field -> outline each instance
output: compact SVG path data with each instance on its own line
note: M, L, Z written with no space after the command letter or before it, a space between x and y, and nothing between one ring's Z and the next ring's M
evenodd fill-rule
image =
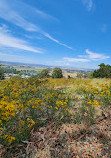
M27 79L23 79L19 77L14 77L9 80L4 80L0 82L0 143L0 153L1 157L13 157L20 158L24 157L33 158L80 158L84 158L88 157L99 158L99 157L106 158L110 157L110 126L111 104L111 79L63 79L52 79L52 78L40 80L35 77L32 77Z
M50 69L50 73L49 74L51 75L54 68L54 67L41 65L35 66L37 65L32 65L28 64L30 65L21 64L17 64L11 63L13 64L9 63L1 63L3 68L6 70L10 70L10 71L14 69L15 70L22 74L23 72L26 73L33 73L38 74L44 69L48 69L46 68ZM87 74L93 70L82 69L66 68L62 68L63 72L63 74L64 78L68 78L69 75L71 78L76 78L77 76L77 74L81 73L82 75ZM13 74L13 71L12 72Z

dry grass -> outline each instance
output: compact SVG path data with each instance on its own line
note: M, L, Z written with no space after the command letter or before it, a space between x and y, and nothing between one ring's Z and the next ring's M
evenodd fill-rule
M29 79L29 81L24 80L24 84L15 78L8 84L8 81L4 81L5 85L1 84L1 103L4 102L3 97L7 98L11 102L10 98L15 97L16 101L21 99L22 104L25 98L31 96L32 102L35 106L37 103L37 95L41 95L41 101L44 101L40 109L40 105L35 108L34 112L40 111L37 114L41 113L41 117L37 118L37 115L35 115L34 119L35 123L31 125L31 129L29 131L30 136L25 138L27 140L21 140L24 146L19 146L20 144L17 145L17 147L11 145L5 148L2 144L0 147L1 151L0 152L1 156L5 158L7 156L13 158L19 158L25 155L26 157L31 158L68 158L74 158L78 157L83 158L89 157L98 158L100 157L107 158L109 157L110 143L111 136L110 129L111 124L110 120L111 112L111 95L109 95L111 91L111 79L63 79L51 79L39 81L42 84L36 87L36 79ZM67 107L65 107L68 97L70 98L70 102L68 103ZM27 113L25 121L27 120L27 116L32 117L34 116L29 114ZM20 89L23 94L19 96L18 92ZM62 115L59 115L62 111L59 110L63 110ZM27 88L27 82L30 85ZM66 116L65 111L68 111L67 115ZM55 105L56 101L60 102ZM97 104L93 104L95 100ZM24 122L20 120L20 124ZM12 95L15 90L14 96ZM28 113L28 110L24 111ZM49 112L47 116L47 111ZM24 85L26 86L24 89ZM51 114L52 108L53 110Z

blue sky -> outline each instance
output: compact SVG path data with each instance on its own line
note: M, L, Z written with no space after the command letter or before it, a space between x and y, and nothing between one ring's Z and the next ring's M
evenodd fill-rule
M0 0L0 61L9 61L26 63L50 65L57 66L73 67L80 68L96 68L100 63L111 64L111 4L111 0L73 0L16 0Z

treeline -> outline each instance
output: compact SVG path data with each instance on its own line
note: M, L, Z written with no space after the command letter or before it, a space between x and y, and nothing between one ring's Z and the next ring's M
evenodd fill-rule
M95 70L89 74L89 77L92 78L111 78L111 65L108 64L106 65L103 63L97 66L99 66L99 69Z
M50 69L44 69L36 75L34 73L34 76L41 79L46 78L52 77L53 78L62 78L63 76L62 70L59 68L54 68L51 74L50 73ZM23 71L25 70L21 71L17 71L16 69L3 69L1 65L0 66L0 80L3 80L4 78L4 73L5 73L20 74L18 75L23 74L25 74L26 73L27 75L27 72ZM29 73L28 71L28 75L30 75L30 72ZM32 75L33 77L33 72Z
M58 68L54 68L51 74L50 73L50 69L44 69L36 76L39 78L50 78L48 77L57 78L62 78L63 76L62 69Z
M19 70L12 68L14 67L9 68L11 67L4 67L6 68L2 68L4 73L9 73L21 75L23 74L28 75L30 75L31 72L33 75L33 73L36 74L36 71L32 70Z
M100 68L89 73L77 73L77 78L111 78L111 65L107 64L106 66L104 63L100 63L102 64L98 65L99 67ZM60 68L57 68L53 69L51 76L50 74L49 76L50 69L43 69L38 75L39 78L47 78L45 77L49 78L47 77L58 78L62 78L63 76L62 70ZM68 78L70 78L70 75L68 75Z
M111 78L111 65L108 64L106 65L103 63L97 66L99 66L99 69L93 71L88 74L89 73L79 73L77 74L77 78ZM61 78L63 77L63 73L61 68L55 68L51 71L53 72L51 74L50 69L44 69L36 75L36 77L41 79L46 78L52 77L53 78ZM4 73L8 73L6 72L11 73L20 74L21 72L22 71L18 71L15 69L3 69L1 65L0 66L0 80L4 79ZM71 78L69 74L68 77L69 78ZM25 73L23 70L22 74Z
M9 73L18 74L22 72L12 68L4 68L4 73Z

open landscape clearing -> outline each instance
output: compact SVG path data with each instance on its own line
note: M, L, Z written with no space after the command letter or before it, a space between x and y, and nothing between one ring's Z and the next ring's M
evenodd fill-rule
M25 74L32 73L33 73L37 75L38 74L45 68L49 69L50 73L51 76L52 72L52 71L54 67L45 66L41 65L37 66L33 66L29 64L29 65L22 64L18 64L12 63L13 64L9 63L8 64L6 63L2 63L1 61L2 66L5 70L9 70L11 71L12 69L19 73L20 74L27 73ZM68 68L64 68L63 66L62 71L63 69L63 74L64 78L68 78L69 75L71 78L76 78L78 76L79 78L78 74L85 74L89 75L87 74L93 70L84 69L80 69Z
M105 158L110 157L110 134L111 96L111 79L63 79L65 78L57 79L52 79L52 78L40 80L35 77L32 77L28 79L22 79L19 77L14 77L9 80L4 80L0 82L0 127L1 130L0 135L0 140L2 144L0 146L1 150L0 155L6 157L21 157L25 156L37 158L44 158L48 158L56 156L61 158L63 154L65 158L78 157L103 157Z
M0 0L0 158L111 158L111 0L53 0Z

